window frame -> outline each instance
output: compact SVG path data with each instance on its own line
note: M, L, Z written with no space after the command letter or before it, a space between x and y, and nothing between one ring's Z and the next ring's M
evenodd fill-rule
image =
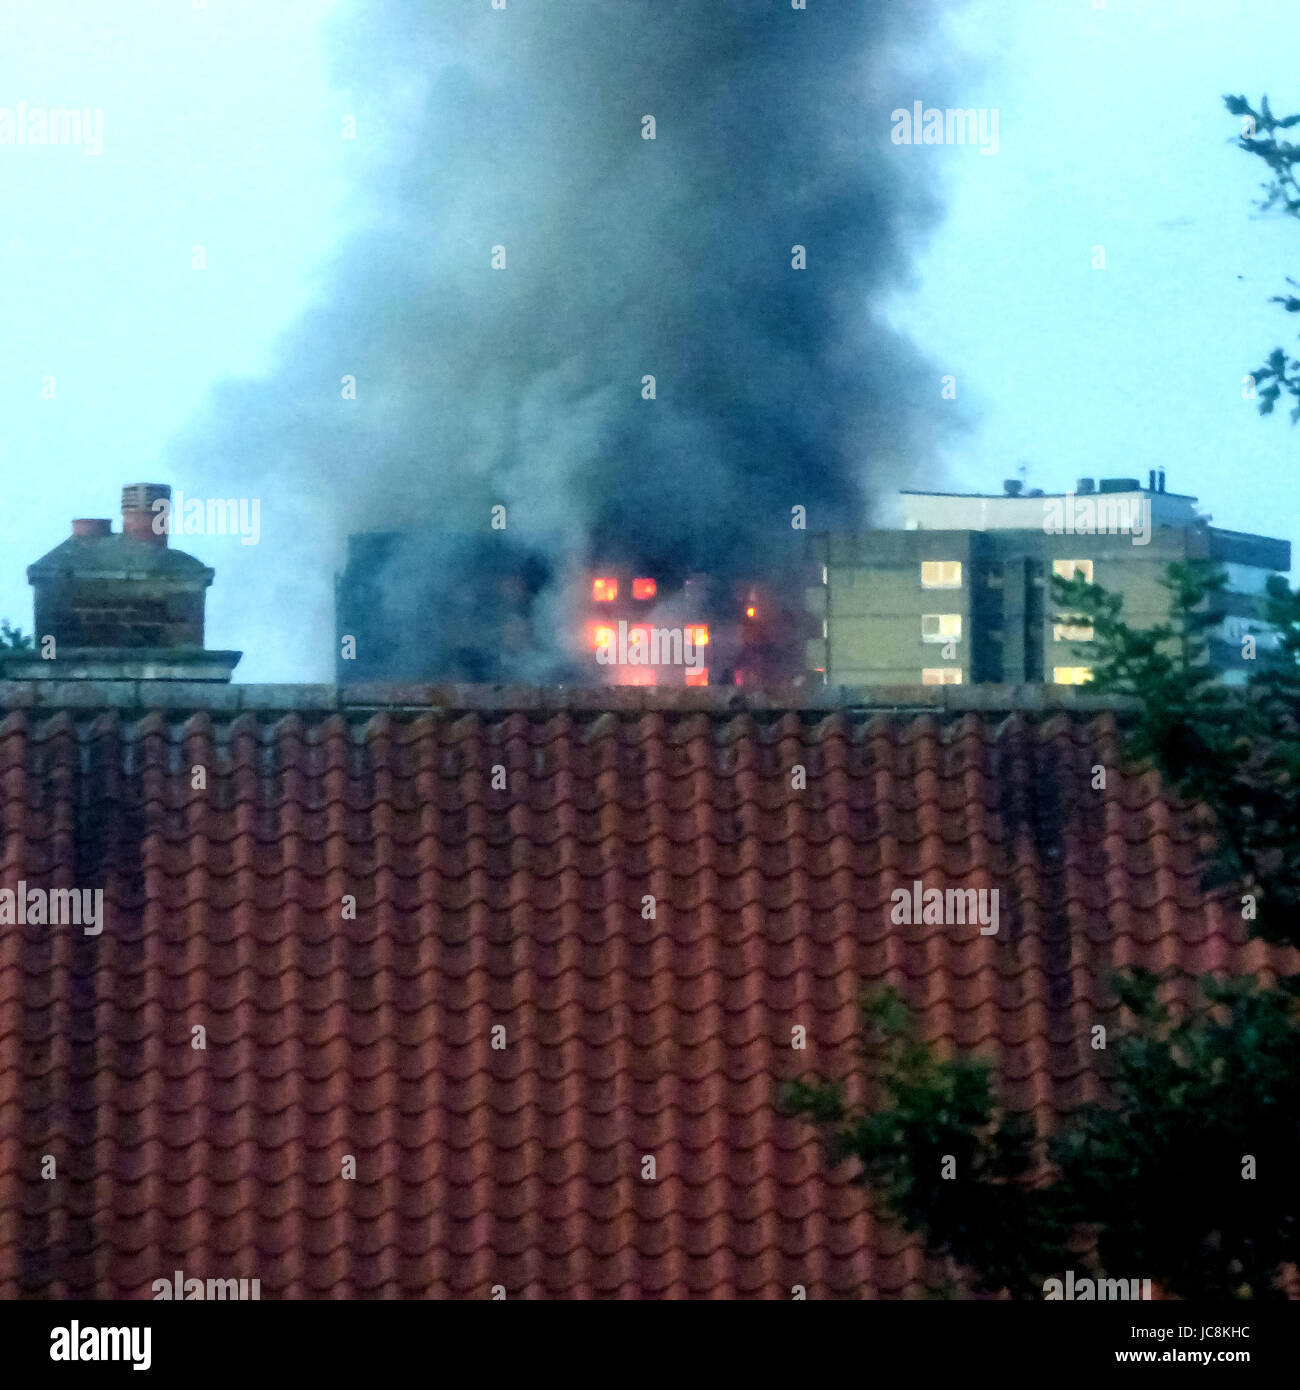
M1067 581L1081 576L1089 584L1094 583L1094 561L1090 559L1059 558L1052 561L1052 567L1053 575ZM1070 567L1070 573L1062 572L1065 565ZM1080 567L1086 568L1086 573L1082 573Z
M922 613L921 618L921 639L926 644L946 645L951 642L960 642L962 638L962 613ZM926 633L926 622L931 619L940 619L939 631L932 633ZM946 633L942 631L944 619L955 620L956 633Z
M963 588L963 569L961 560L921 560L921 589L926 590L959 590ZM927 581L926 576L926 566L937 566L942 574L944 566L952 566L955 571L955 580L949 582L942 579Z
M922 668L921 685L926 686L935 686L958 685L963 684L963 668L959 666L955 667L947 667ZM941 679L927 679L928 676L939 676ZM943 679L944 676L955 676L955 679Z
M1053 684L1064 686L1079 686L1089 684L1093 679L1093 669L1088 666L1053 666ZM1062 672L1073 673L1086 673L1082 679L1061 680L1060 676Z

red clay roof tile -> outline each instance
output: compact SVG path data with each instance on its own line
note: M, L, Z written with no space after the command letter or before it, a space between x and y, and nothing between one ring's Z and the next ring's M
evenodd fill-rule
M1201 896L1194 834L1151 776L1122 776L1113 716L730 711L692 703L558 710L521 700L518 709L379 713L362 726L339 712L120 715L16 708L0 724L0 882L104 888L107 924L101 935L32 925L0 928L0 1296L147 1297L157 1277L260 1277L264 1297L486 1297L497 1283L512 1297L790 1297L900 1297L963 1283L875 1213L847 1167L826 1173L814 1134L773 1107L775 1084L803 1071L845 1077L860 1095L857 1000L864 988L893 983L918 1010L925 1039L994 1057L1004 1094L1045 1126L1098 1091L1088 1030L1115 1015L1106 975L1122 964L1177 970L1185 996L1199 971L1296 968L1245 937L1231 909ZM914 882L1000 890L1001 931L890 923L890 893ZM1109 768L1105 792L1090 789L1093 764ZM43 1154L57 1158L57 1180L41 1180ZM808 1027L808 1050L789 1047L798 1023Z

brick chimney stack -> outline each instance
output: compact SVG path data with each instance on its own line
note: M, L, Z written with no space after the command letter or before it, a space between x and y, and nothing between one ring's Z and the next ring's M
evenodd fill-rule
M34 591L36 652L6 653L0 658L4 679L228 681L242 653L207 650L204 645L205 597L215 572L195 557L171 548L156 502L171 498L170 486L138 482L122 489L122 531L115 535L107 518L74 519L70 537L26 570Z

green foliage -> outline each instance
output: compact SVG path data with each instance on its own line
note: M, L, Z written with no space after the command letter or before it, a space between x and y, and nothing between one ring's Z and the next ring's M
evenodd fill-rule
M1072 1235L1091 1233L1097 1240L1096 1272L1110 1278L1151 1278L1177 1296L1279 1298L1274 1276L1280 1264L1300 1260L1294 1177L1300 1073L1300 1039L1291 992L1258 990L1255 981L1201 981L1206 1003L1176 1022L1156 1001L1156 979L1138 971L1115 982L1134 1025L1117 1043L1109 1102L1082 1110L1060 1136L1038 1141L1030 1117L1000 1107L990 1092L988 1063L975 1059L938 1060L908 1035L907 1015L891 991L863 1003L864 1030L882 1041L866 1048L876 1086L875 1104L850 1112L836 1083L792 1082L781 1093L782 1108L813 1120L826 1136L828 1163L858 1159L857 1181L872 1187L906 1228L923 1233L928 1249L974 1269L979 1287L1023 1298L1042 1297L1043 1282L1083 1263L1070 1249ZM1247 1155L1255 1162L1255 1177L1242 1178ZM955 1176L943 1177L947 1157L955 1160Z
M1300 1229L1296 1225L1295 1156L1300 1133L1300 1032L1292 990L1261 990L1253 978L1222 981L1206 975L1200 982L1204 1001L1177 1022L1155 1003L1154 980L1148 976L1128 998L1137 1008L1135 1027L1117 1043L1117 1069L1106 1108L1091 1108L1050 1146L1073 1217L1099 1231L1098 1260L1105 1270L1152 1278L1182 1297L1282 1298L1275 1279L1280 1266L1300 1259Z
M0 651L25 651L33 649L33 639L23 635L21 629L13 628L7 620L0 619Z
M1300 123L1300 114L1279 118L1273 116L1266 95L1262 98L1259 110L1253 109L1244 97L1227 95L1223 99L1229 112L1252 124L1237 140L1240 148L1262 159L1270 171L1270 178L1263 186L1265 195L1259 205L1263 211L1279 210L1286 215L1300 217L1300 184L1297 180L1297 166L1300 162L1300 146L1278 135ZM1300 364L1279 347L1271 352L1265 364L1251 373L1259 389L1259 412L1270 415L1283 392L1295 398L1298 403L1291 413L1292 424L1300 420ZM1300 313L1300 296L1290 293L1273 297L1272 302L1281 304L1288 313ZM1300 289L1296 281L1287 279L1292 288Z
M1080 580L1055 580L1055 600L1071 621L1093 623L1095 635L1094 683L1096 690L1137 697L1139 704L1128 751L1136 758L1150 758L1189 801L1202 807L1201 824L1214 835L1217 848L1208 865L1204 887L1212 890L1230 882L1255 899L1254 933L1273 944L1300 946L1300 682L1300 598L1279 575L1270 577L1262 618L1277 631L1279 644L1271 652L1264 637L1247 695L1215 683L1205 635L1221 616L1216 602L1227 577L1204 561L1170 565L1164 583L1170 594L1170 621L1143 632L1124 623L1122 597Z
M1081 1267L1078 1241L1096 1243L1090 1272L1108 1278L1149 1278L1180 1297L1276 1299L1279 1266L1300 1261L1295 1159L1300 1139L1300 975L1267 990L1253 980L1201 979L1201 998L1177 1015L1159 1002L1156 977L1135 970L1114 980L1122 1011L1102 1060L1109 1066L1105 1103L1080 1111L1055 1135L1035 1135L1030 1118L999 1103L986 1062L966 1056L943 1060L910 1036L908 1012L892 991L864 1004L864 1050L872 1092L867 1108L850 1111L837 1084L802 1080L785 1087L780 1102L821 1129L832 1164L854 1157L859 1175L907 1229L922 1233L928 1248L972 1269L981 1287L1041 1298L1044 1280ZM1216 685L1207 647L1226 577L1207 564L1192 562L1168 568L1169 618L1153 630L1135 630L1124 621L1122 598L1080 579L1054 582L1060 621L1093 625L1094 639L1087 649L1097 689L1134 697L1137 705L1128 725L1129 753L1152 761L1201 813L1218 846L1206 886L1231 879L1259 903L1251 931L1274 943L1300 945L1300 796L1300 595L1277 576L1270 581L1265 615L1280 635L1245 691ZM943 1177L945 1156L955 1159L955 1175Z
M975 1268L982 1288L1007 1288L1024 1297L1042 1289L1038 1258L1044 1248L1057 1248L1069 1233L1052 1206L1018 1181L1032 1162L1032 1131L1023 1117L998 1111L992 1099L988 1064L980 1059L936 1060L928 1048L910 1039L908 1012L896 992L888 991L862 1004L866 1053L879 1080L880 1105L850 1114L838 1085L795 1080L782 1091L781 1105L790 1112L804 1114L823 1129L832 1166L854 1156L862 1164L857 1180L871 1186L909 1229L926 1231L931 1247ZM955 1176L943 1177L948 1157L955 1159Z
M1170 620L1149 629L1133 629L1123 621L1123 598L1080 578L1065 580L1054 576L1054 598L1065 622L1090 623L1094 630L1091 665L1095 691L1139 697L1144 711L1132 753L1138 757L1157 755L1169 761L1161 765L1176 778L1194 774L1214 756L1214 750L1231 736L1219 721L1228 692L1215 682L1215 673L1209 662L1207 631L1221 620L1214 601L1226 585L1227 574L1198 561L1171 564L1161 582L1170 594Z

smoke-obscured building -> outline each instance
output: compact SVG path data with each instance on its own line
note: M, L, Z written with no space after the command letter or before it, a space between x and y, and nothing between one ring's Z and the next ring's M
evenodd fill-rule
M1244 683L1253 663L1243 655L1243 637L1252 632L1268 643L1258 604L1270 574L1290 570L1290 542L1213 527L1196 509L1197 498L1166 492L1164 470L1152 470L1145 488L1134 478L1080 479L1071 493L1046 494L1010 480L999 495L903 492L904 529L812 537L813 559L821 574L805 596L822 634L808 642L808 666L825 683L844 685L956 684L976 682L1081 684L1089 678L1089 629L1061 622L1052 600L1051 576L1080 576L1124 597L1124 619L1146 628L1167 620L1169 595L1160 582L1173 561L1211 560L1228 572L1228 588L1214 600L1221 621L1210 637L1210 655L1226 684Z
M548 681L581 686L693 686L803 683L803 644L812 625L800 606L803 582L774 587L770 581L725 578L701 573L666 577L619 558L605 558L565 584L548 588L550 572L543 563L506 547L492 534L463 535L426 531L357 534L349 537L345 569L336 578L336 679L340 685L377 681L466 682ZM435 564L452 571L455 580L437 586L445 599L435 607L421 606L416 596L430 591L420 578Z
M508 679L518 661L537 644L532 626L532 604L550 576L545 567L531 557L506 550L491 537L442 531L436 533L382 532L354 534L348 538L345 568L335 579L336 677L339 684L384 680L498 682ZM430 585L427 577L434 568L458 578Z

